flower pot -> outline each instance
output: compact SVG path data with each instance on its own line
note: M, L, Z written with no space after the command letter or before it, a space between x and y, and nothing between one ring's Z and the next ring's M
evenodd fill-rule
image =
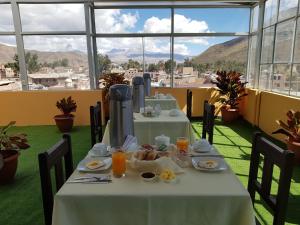
M222 121L226 123L229 123L235 120L239 117L239 109L233 109L226 107L222 107L221 110L222 117Z
M0 168L0 184L6 184L10 182L14 179L16 173L18 162L19 152L15 150L2 150L0 153L1 154L2 154L4 160L4 164L2 168L1 170Z
M300 165L300 144L299 142L295 142L288 139L286 139L287 149L295 153L295 158L294 162L296 165Z
M68 115L57 115L54 117L56 124L60 131L64 133L66 132L70 132L72 130L74 118L74 115L70 114L66 114Z

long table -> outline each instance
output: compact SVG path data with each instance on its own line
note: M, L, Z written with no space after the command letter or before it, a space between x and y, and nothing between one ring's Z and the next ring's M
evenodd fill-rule
M112 183L106 184L90 184L68 183L64 184L55 197L52 225L166 225L255 225L254 214L250 197L248 193L237 178L230 169L226 171L216 173L204 172L198 171L192 168L186 168L184 174L178 176L178 183L165 183L161 181L152 183L142 181L139 177L139 173L131 169L128 169L124 178L113 178ZM72 175L70 179L75 177L82 176L77 170Z
M169 110L162 110L160 116L156 117L146 117L139 113L134 113L134 133L138 140L139 140L139 144L154 144L154 139L155 137L163 134L170 137L171 143L176 143L177 137L185 137L189 138L190 142L193 143L194 141L194 137L191 124L189 120L183 112L180 112L180 115L175 117L169 116ZM110 144L109 131L110 121L108 121L104 134L102 142L108 145Z

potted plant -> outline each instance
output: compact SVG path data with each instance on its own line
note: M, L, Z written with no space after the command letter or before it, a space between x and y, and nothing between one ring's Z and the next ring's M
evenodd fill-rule
M247 82L242 82L241 79L241 74L237 72L233 71L228 72L224 71L219 71L216 73L217 77L215 81L212 81L213 84L216 84L218 93L217 100L217 101L221 103L218 111L221 111L222 118L223 122L227 123L231 122L239 117L239 109L238 107L239 103L243 97L247 95L245 92L245 86Z
M16 123L15 121L11 121L8 125L5 126L0 129L0 184L4 184L8 183L12 181L15 175L17 168L19 153L20 150L26 149L30 147L29 143L28 145L27 135L23 133L17 134L7 134L7 131Z
M108 119L109 115L109 89L112 85L119 84L129 84L129 81L125 79L124 73L108 73L103 75L101 81L100 79L100 83L103 88L102 99L104 111L105 118Z
M56 106L63 114L58 115L54 116L54 117L56 124L61 132L70 132L73 126L74 116L71 112L76 112L76 110L77 106L75 101L73 100L71 96L70 95L67 99L65 98L64 98L59 101L57 101Z
M300 164L300 113L299 111L289 110L286 115L287 115L287 123L285 123L281 120L276 120L276 122L281 128L273 132L272 134L282 134L286 135L286 139L285 140L287 145L287 149L293 151L295 154L295 163Z

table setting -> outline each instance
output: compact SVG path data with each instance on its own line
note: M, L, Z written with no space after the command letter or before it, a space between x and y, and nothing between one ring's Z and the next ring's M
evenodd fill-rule
M162 110L169 110L175 108L179 108L176 98L174 97L170 94L165 94L156 92L154 96L145 96L145 105L147 106L151 106L153 107L158 104L160 105Z

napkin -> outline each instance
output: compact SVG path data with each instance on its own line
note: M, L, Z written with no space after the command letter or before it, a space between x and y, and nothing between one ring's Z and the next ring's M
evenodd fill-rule
M125 140L124 145L123 143L122 149L124 149L126 151L132 148L132 146L137 146L137 138L131 135L128 135Z

